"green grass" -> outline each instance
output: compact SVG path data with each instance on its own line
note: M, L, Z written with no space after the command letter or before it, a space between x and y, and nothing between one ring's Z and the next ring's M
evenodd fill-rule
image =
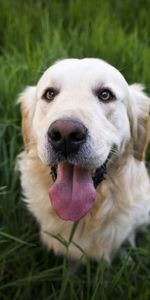
M133 249L127 244L123 247L132 259L132 263L127 263L127 259L119 253L114 259L110 267L102 261L97 263L89 261L82 267L78 261L78 271L74 272L76 265L73 261L71 265L66 257L55 257L53 253L48 251L40 244L38 230L38 226L33 218L27 211L21 200L21 193L18 173L14 171L16 156L23 148L20 126L21 121L19 107L15 104L17 96L25 86L35 84L43 71L57 59L68 57L99 57L106 60L118 68L130 83L137 81L145 84L148 92L150 92L150 0L134 1L107 0L103 1L97 0L88 1L76 0L53 1L39 0L34 1L0 0L0 7L0 300L8 300L13 299L17 300L34 299L42 300L59 299L76 300L80 299L87 300L127 299L150 300L150 236L149 231L137 237L137 249ZM150 161L150 153L147 153L147 160Z

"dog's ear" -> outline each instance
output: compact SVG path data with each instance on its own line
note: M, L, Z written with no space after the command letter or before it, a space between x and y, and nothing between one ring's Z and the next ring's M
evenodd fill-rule
M31 147L34 143L34 140L32 134L32 121L34 113L36 100L36 87L27 87L20 95L18 100L17 103L21 104L22 123L22 129L23 139L26 151L29 151Z
M138 84L134 84L129 86L129 102L128 113L130 122L132 139L133 145L133 154L136 159L140 161L144 160L145 156L145 152L148 144L149 138L149 120L150 102L150 98L143 92L144 88L142 85Z

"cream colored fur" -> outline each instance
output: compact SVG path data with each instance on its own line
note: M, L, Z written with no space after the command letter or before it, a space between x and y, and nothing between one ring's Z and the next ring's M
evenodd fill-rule
M24 199L29 209L37 219L40 226L42 240L50 249L54 249L55 253L66 253L66 246L50 235L60 235L68 242L73 223L69 221L62 221L53 210L48 195L48 190L52 183L50 172L50 157L46 135L48 128L52 122L63 116L77 118L87 127L90 133L90 137L87 142L89 160L83 160L82 165L92 170L103 164L106 159L113 144L117 145L117 149L112 156L107 168L107 179L97 187L97 196L92 209L78 224L72 241L69 246L68 252L72 258L80 258L83 254L79 247L90 257L97 259L103 257L108 260L117 248L127 239L133 237L137 229L150 222L150 183L144 161L145 151L149 137L149 112L150 102L141 85L136 84L129 86L121 74L113 67L101 60L95 59L68 59L56 63L46 71L36 86L27 88L22 94L19 99L22 108L23 130L25 149L19 156L19 163ZM93 90L100 86L108 88L116 95L116 100L109 103L101 103L93 93ZM60 89L60 93L50 104L41 98L47 87L54 87Z

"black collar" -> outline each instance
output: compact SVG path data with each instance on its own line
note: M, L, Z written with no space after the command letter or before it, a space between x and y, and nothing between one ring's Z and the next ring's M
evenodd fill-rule
M97 188L97 187L102 181L106 179L107 170L106 165L107 162L105 162L101 167L97 168L95 174L92 178L93 179L94 187ZM52 177L53 181L55 181L57 177L57 165L55 165L51 167L51 171L50 173Z

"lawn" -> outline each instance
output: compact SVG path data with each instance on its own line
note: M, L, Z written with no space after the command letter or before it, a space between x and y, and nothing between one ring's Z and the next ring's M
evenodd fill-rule
M15 170L16 156L23 148L20 126L21 122L20 111L16 103L17 96L25 86L35 84L42 73L48 66L56 60L67 57L101 57L118 68L130 83L137 82L145 83L146 91L150 93L150 1L110 0L75 0L34 0L0 0L0 7L0 300L29 300L33 299L42 300L58 299L63 300L129 300L133 299L140 300L150 300L150 230L137 236L137 248L133 249L126 243L121 251L113 259L111 266L102 261L96 263L89 261L82 267L78 261L78 267L76 272L76 264L67 260L67 253L64 258L54 256L53 252L48 252L40 243L37 223L28 212L22 200L19 178L19 174ZM147 156L147 166L149 166L150 155L148 151ZM126 256L121 254L126 251Z

